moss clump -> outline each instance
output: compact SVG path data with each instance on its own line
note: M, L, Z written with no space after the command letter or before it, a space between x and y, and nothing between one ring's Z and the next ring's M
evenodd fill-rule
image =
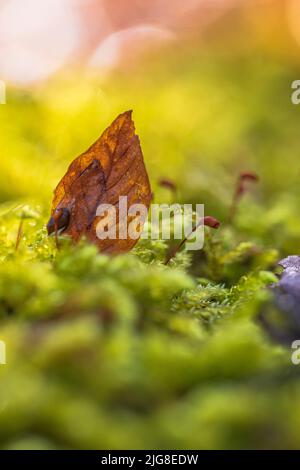
M60 251L56 250L54 240L47 237L42 225L43 217L35 212L33 225L27 224L17 252L13 240L20 213L10 207L3 216L0 276L0 294L1 338L7 344L7 364L0 367L1 382L0 401L1 412L0 439L2 448L189 448L276 447L285 442L289 447L297 446L297 417L294 413L294 404L286 400L289 392L296 394L300 384L289 361L289 352L270 341L254 318L260 307L268 299L264 287L274 281L274 274L265 270L274 263L275 255L266 250L258 253L248 244L233 246L222 235L208 236L200 265L203 272L211 272L210 279L191 275L191 256L183 251L165 267L163 263L167 248L164 242L142 240L131 254L111 258L99 254L95 247L84 242L74 248L67 239L60 238ZM232 280L232 267L236 262L245 272L236 282ZM216 254L213 260L208 255L213 243Z

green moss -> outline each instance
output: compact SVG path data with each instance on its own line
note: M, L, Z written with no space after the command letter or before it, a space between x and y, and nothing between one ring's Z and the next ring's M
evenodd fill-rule
M300 387L297 369L290 361L291 351L272 342L256 318L269 296L266 286L276 281L276 262L286 254L296 254L300 250L299 185L299 145L297 111L288 101L289 82L296 77L293 69L267 58L262 62L254 57L195 57L190 51L180 64L171 57L165 64L150 63L129 77L125 74L103 85L104 93L99 93L99 83L59 79L37 91L27 94L8 90L9 104L0 108L1 137L0 196L0 339L7 343L7 365L0 365L0 447L5 448L296 448L300 445L300 408L297 399ZM53 239L47 237L44 226L49 212L51 192L72 158L87 148L114 116L128 108L133 109L157 203L171 197L155 184L158 178L168 176L178 183L179 202L205 203L206 213L220 218L222 225L217 233L207 230L204 249L194 253L181 252L165 267L163 262L170 247L167 242L141 240L130 254L111 258L99 254L95 247L82 242L75 247L61 237L58 253ZM241 201L233 226L226 223L236 175L243 169L252 169L260 175L261 183ZM23 223L23 235L17 252L14 247L21 219Z

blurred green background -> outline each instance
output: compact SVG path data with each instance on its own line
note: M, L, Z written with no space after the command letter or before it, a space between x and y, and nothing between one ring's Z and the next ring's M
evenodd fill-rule
M6 341L7 365L0 365L0 448L73 448L77 449L160 448L185 449L298 448L300 444L299 367L291 363L291 349L274 342L259 324L258 317L264 306L270 304L270 294L266 287L276 281L277 261L289 254L298 254L300 250L300 185L299 107L291 103L291 83L300 77L300 65L295 42L283 28L277 11L272 30L262 33L251 15L249 23L234 11L201 38L195 33L174 46L152 51L104 77L81 68L64 70L33 86L18 86L8 82L6 105L0 107L1 146L0 167L0 340ZM45 231L53 190L73 158L88 148L116 116L127 109L133 109L136 128L139 135L156 202L170 202L173 196L157 184L160 178L169 178L178 186L177 203L205 203L205 212L219 219L222 225L216 234L207 230L204 250L192 254L182 251L166 268L163 264L169 245L162 241L140 241L131 254L109 259L84 242L75 247L62 238L59 252ZM261 179L241 201L233 224L228 224L228 215L239 172L253 170ZM19 248L15 250L16 236L22 220L23 232ZM273 1L272 13L280 4Z

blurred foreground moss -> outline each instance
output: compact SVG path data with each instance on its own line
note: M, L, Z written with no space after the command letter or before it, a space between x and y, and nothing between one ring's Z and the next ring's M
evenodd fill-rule
M7 343L7 364L0 366L0 442L2 448L236 448L298 447L299 443L297 401L287 399L291 393L296 397L300 382L289 359L289 351L272 343L255 320L257 312L269 296L264 288L277 278L265 269L274 264L274 254L270 255L266 249L259 252L249 250L249 245L237 245L231 234L208 236L204 250L207 255L213 242L218 258L211 260L208 255L202 260L203 272L215 272L218 281L189 275L191 256L183 251L167 267L162 264L167 248L165 242L142 240L131 254L111 258L99 254L95 247L84 242L75 247L66 239L60 237L60 251L56 250L54 240L46 236L41 211L31 209L32 218L27 220L18 252L14 243L22 207L6 207L2 208L1 240L0 295L1 340ZM238 280L233 280L230 266L243 264L244 258L247 262Z

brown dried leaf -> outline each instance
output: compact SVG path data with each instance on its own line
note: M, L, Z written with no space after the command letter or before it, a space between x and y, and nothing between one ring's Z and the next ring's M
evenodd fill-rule
M151 189L138 137L135 133L135 128L131 116L133 111L128 111L118 116L112 124L90 148L71 163L68 170L54 191L54 196L51 213L52 216L48 224L48 234L61 228L76 242L83 236L97 245L100 251L108 253L120 253L130 251L138 240L133 238L121 239L117 238L113 240L109 239L101 240L97 237L96 228L101 218L95 215L99 204L111 204L115 206L117 218L117 235L119 226L119 196L127 196L128 208L133 204L144 204L148 210L151 199ZM56 214L61 213L63 208L70 212L66 228L63 222L55 219ZM128 226L130 221L127 217L120 222Z

